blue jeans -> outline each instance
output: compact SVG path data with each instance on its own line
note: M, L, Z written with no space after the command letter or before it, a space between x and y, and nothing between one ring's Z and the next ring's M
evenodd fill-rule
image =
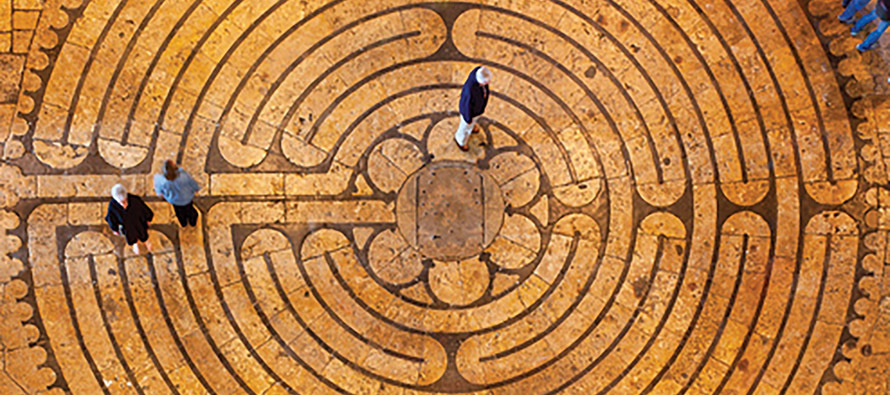
M886 21L882 20L877 28L869 34L866 38L860 45L863 49L870 49L879 39L884 32L890 25L890 21ZM867 14L858 20L851 31L858 33L868 24L877 18L877 14L876 11L872 11L871 13Z
M846 22L851 21L855 17L856 13L866 6L867 6L870 0L853 0L848 2L844 11L839 17L839 20Z
M868 35L861 45L863 49L869 49L878 42L881 36L887 29L890 25L890 21L882 20L877 28Z

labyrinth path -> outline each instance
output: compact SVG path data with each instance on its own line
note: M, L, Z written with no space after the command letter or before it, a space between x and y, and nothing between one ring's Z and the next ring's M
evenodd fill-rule
M864 56L840 54L839 0L470 0L464 1L372 0L7 0L0 8L0 44L9 47L0 57L0 143L0 367L0 393L147 394L811 394L890 393L890 281L885 276L890 198L883 156L890 156L890 105L861 105ZM137 256L103 222L111 185L120 182L145 199L156 214L150 230L154 251ZM201 216L197 227L180 228L169 205L154 194L152 176L167 158L178 162L204 187L195 201ZM467 153L454 145L460 87L477 64L492 70L491 99Z

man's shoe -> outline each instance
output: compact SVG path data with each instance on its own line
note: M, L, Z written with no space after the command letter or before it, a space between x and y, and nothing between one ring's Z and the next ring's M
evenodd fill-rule
M473 130L472 131L473 134L475 134L480 132L480 128L478 126L474 126Z
M875 46L873 45L869 46L865 46L861 43L859 44L857 44L856 49L860 51L860 52L864 52L870 50Z
M468 146L463 146L458 143L456 139L455 142L455 143L460 150L466 152L470 149L469 148Z

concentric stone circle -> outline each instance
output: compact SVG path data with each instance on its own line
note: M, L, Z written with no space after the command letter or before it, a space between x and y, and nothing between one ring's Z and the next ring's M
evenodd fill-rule
M424 1L160 0L87 2L71 10L37 90L23 95L20 118L31 124L18 142L25 152L1 165L0 204L22 221L0 220L11 234L0 248L25 263L22 274L7 274L2 284L26 284L28 293L11 292L18 322L30 321L39 334L22 337L47 355L33 386L80 393L483 393L814 393L833 380L855 301L865 195L850 118L831 65L799 2L681 0ZM203 217L197 228L178 228L169 205L152 198L154 253L135 257L101 223L109 186L122 180L135 193L151 195L151 172L173 156L206 188L196 200ZM453 144L460 87L470 70L481 63L494 71L491 101L466 154ZM437 209L472 200L480 213L474 223L461 211L448 221L417 216L419 181L441 169L472 169L480 184L427 201ZM460 233L445 245L423 243L452 230Z

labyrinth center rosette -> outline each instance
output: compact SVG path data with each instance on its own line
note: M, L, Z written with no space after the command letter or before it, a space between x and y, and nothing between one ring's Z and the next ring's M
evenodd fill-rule
M68 33L46 83L27 142L34 153L23 161L43 168L22 174L3 168L24 191L22 200L72 195L77 201L43 203L26 210L27 254L36 310L65 318L43 321L48 349L66 386L75 393L125 392L134 385L144 392L487 393L750 391L812 392L830 378L853 294L860 229L846 207L859 189L858 163L842 98L814 33L796 27L805 16L797 3L682 1L483 1L479 2L335 1L320 4L295 1L194 2L159 0L152 2L87 2ZM106 192L121 171L136 193L148 192L150 172L173 154L208 189L198 203L205 214L198 228L176 228L168 205L152 201L157 251L147 256L127 255L100 223ZM481 63L493 71L490 103L466 154L454 145L460 87L470 70Z

